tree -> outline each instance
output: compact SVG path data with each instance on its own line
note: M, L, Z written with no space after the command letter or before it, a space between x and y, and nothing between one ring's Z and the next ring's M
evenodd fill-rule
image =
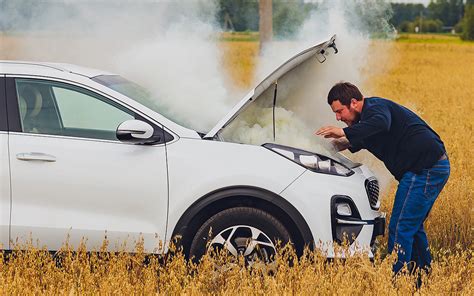
M395 3L391 3L393 14L390 20L395 27L400 28L403 32L402 23L404 28L405 28L408 23L414 20L422 14L427 15L427 10L423 4L415 4Z
M434 0L428 5L429 13L429 17L433 19L438 19L442 21L445 26L455 26L459 22L462 17L464 7L463 0Z
M289 37L295 34L299 29L309 14L310 10L315 7L305 4L303 0L273 0L273 22L274 32L277 37Z
M219 9L217 18L220 24L224 24L225 22L226 15L231 18L235 31L258 31L259 27L259 19L258 0L219 0Z
M412 24L420 29L421 32L428 33L438 33L442 32L443 22L438 19L425 19L421 20L421 18L417 18Z
M272 9L273 31L273 35L277 37L288 37L296 33L303 23L310 11L318 7L318 3L306 2L303 0L273 0ZM235 31L259 31L259 5L260 1L256 0L219 0L219 9L217 18L222 27L230 19L234 27Z
M474 40L474 4L467 4L465 8L464 16L461 22L462 26L462 32L463 30L461 37L463 40Z

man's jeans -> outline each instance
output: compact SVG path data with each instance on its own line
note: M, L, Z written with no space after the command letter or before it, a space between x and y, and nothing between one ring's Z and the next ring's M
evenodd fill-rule
M423 225L436 199L446 183L450 173L450 166L449 159L444 159L438 161L432 168L423 170L420 174L409 172L405 173L400 181L396 194L389 226L388 250L390 254L394 249L398 250L398 259L393 268L394 273L398 273L405 264L409 264L408 268L412 271L417 268L429 269L432 258L429 249L427 237Z

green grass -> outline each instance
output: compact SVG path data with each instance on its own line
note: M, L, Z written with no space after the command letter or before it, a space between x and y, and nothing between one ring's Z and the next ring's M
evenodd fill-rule
M444 33L421 33L417 34L411 33L402 33L397 36L395 40L398 42L411 43L443 43L466 44L472 44L472 41L463 41L458 34ZM259 32L225 32L219 36L218 40L227 42L244 41L259 42ZM373 39L386 39L381 37L377 36L373 36Z
M234 41L259 41L259 32L226 32L222 34L221 35L219 39L221 41L231 42Z
M437 34L422 34L424 33L418 34L402 33L397 36L396 40L397 42L414 43L450 43L461 44L465 43L470 44L470 41L462 41L459 35L443 33Z

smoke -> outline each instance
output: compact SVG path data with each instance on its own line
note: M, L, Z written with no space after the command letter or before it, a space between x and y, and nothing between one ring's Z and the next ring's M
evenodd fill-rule
M371 44L371 37L375 32L387 36L393 36L394 29L387 22L390 15L390 5L383 1L377 0L355 1L334 0L336 1L326 2L305 21L295 41L276 41L267 46L259 62L257 72L258 81L265 77L285 61L299 52L319 42L328 40L331 36L336 35L336 43L339 53L329 57L323 64L313 60L312 65L303 69L297 69L293 74L293 84L299 84L297 88L289 94L284 95L287 107L296 114L308 125L317 128L322 125L336 124L334 115L327 104L326 96L329 90L334 84L340 81L349 81L359 86L362 91L367 78L363 72L370 59L374 57L370 48ZM378 55L377 59L382 62L386 57Z
M219 29L215 22L217 7L215 2L207 0L179 1L129 1L121 0L81 1L46 1L24 0L16 1L0 0L0 28L9 33L1 37L0 58L72 63L105 70L120 74L142 85L151 90L163 108L164 115L177 122L199 131L207 131L230 109L227 77L221 66L221 53L217 41Z
M226 114L230 107L227 100L229 96L226 86L224 72L221 65L221 52L213 40L215 29L212 25L202 22L194 22L192 26L184 20L175 23L153 40L142 42L117 56L116 63L118 71L138 81L152 91L156 96L165 102L165 114L175 121L199 131L207 131L222 117ZM132 67L119 61L133 61L141 67Z
M257 82L264 78L280 65L297 53L321 41L325 41L335 34L338 54L329 56L325 62L321 63L315 59L291 71L291 75L278 82L278 91L275 115L276 139L273 138L273 123L271 103L273 99L273 88L262 94L256 103L243 112L237 123L231 124L224 134L224 138L239 142L257 144L272 142L293 146L321 153L336 153L329 140L314 135L315 130L326 125L345 126L335 120L335 117L327 103L327 93L334 84L340 81L348 81L357 85L367 97L371 90L363 88L368 84L367 65L374 59L383 64L388 57L372 51L371 44L374 36L388 38L394 37L394 29L387 23L391 13L389 4L380 0L354 1L337 0L323 3L304 23L294 40L278 40L267 45L259 61L257 71ZM362 152L358 160L369 164L379 177L382 189L386 189L391 179L390 175L383 165L370 154Z

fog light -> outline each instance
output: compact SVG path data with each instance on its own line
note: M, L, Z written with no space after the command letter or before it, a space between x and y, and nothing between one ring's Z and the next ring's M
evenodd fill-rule
M337 214L341 215L342 216L351 216L352 214L352 212L349 204L345 203L340 203L342 204L337 204Z

